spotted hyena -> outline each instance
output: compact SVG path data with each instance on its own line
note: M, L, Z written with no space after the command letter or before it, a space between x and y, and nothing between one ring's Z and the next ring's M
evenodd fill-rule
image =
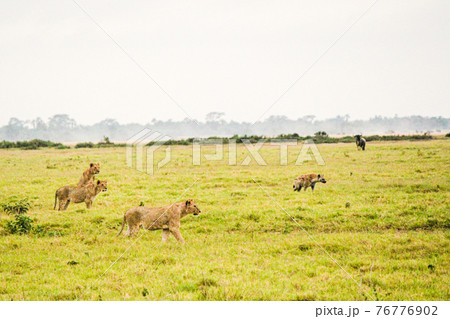
M296 191L300 191L303 187L305 191L306 191L308 187L311 187L312 191L314 191L315 184L319 182L324 183L326 183L326 181L323 174L320 174L310 173L297 177L294 181L293 190Z

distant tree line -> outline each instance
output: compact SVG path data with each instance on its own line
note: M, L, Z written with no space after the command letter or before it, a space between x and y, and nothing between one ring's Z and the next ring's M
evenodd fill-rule
M100 141L106 136L113 142L124 142L144 128L148 128L162 133L176 140L198 137L204 138L212 136L224 137L239 136L264 136L273 137L294 132L300 136L313 136L318 132L326 132L328 136L351 136L356 134L371 135L387 135L412 134L421 135L427 132L446 134L450 129L450 119L442 117L424 117L420 116L398 117L385 117L377 116L368 120L350 120L349 116L339 116L321 121L312 116L305 116L294 120L283 116L272 116L263 121L257 122L253 125L248 122L226 121L222 119L223 113L213 112L207 115L205 121L199 122L188 119L177 121L161 121L153 119L148 124L119 124L115 119L107 119L92 125L84 125L78 124L66 114L57 114L45 121L40 118L29 121L23 121L16 118L11 118L7 125L0 127L0 139L13 142L20 141L40 140L58 142L89 142L96 143Z

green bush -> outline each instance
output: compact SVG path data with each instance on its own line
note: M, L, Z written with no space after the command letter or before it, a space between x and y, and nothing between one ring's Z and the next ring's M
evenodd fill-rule
M1 204L1 207L4 212L10 215L13 214L17 214L19 215L27 213L27 212L31 207L30 203L29 203L27 198L22 199L18 201L15 197L11 197L6 203Z
M83 143L79 143L75 145L75 148L93 148L94 146L95 145L91 142L85 142Z
M98 148L117 147L122 147L127 145L125 144L116 144L112 142L110 142L109 138L105 137L104 139L105 140L95 144L91 142L85 142L79 143L75 145L75 148Z
M5 140L1 142L0 143L0 148L2 149L15 148L16 146L17 145L13 142L5 141Z
M9 221L6 223L6 227L7 231L11 234L18 234L20 235L29 233L32 229L34 220L29 217L25 215L19 214L14 215L14 220Z
M38 149L42 147L47 148L51 147L60 148L67 148L67 147L60 143L56 143L49 141L47 141L36 139L28 141L20 141L14 142L4 141L0 142L0 149L16 148L20 148L26 150L33 150Z
M445 137L450 137L450 132L446 134Z

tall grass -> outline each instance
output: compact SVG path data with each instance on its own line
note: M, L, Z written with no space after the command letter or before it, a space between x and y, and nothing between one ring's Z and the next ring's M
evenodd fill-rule
M318 146L326 165L321 167L310 161L294 166L300 147L289 147L288 166L279 166L279 149L265 146L261 153L268 165L259 167L253 160L248 166L240 165L248 154L244 147L238 145L236 165L229 166L227 148L223 160L209 161L203 157L201 166L192 165L192 148L188 146L172 146L172 160L152 176L125 166L125 150L121 148L102 148L62 150L44 149L33 152L17 150L0 150L0 203L5 203L11 195L28 199L33 204L27 215L34 220L33 229L24 235L8 233L7 225L14 215L0 214L0 300L74 300L82 296L82 300L373 300L449 300L448 284L450 264L449 245L450 143L444 139L427 141L371 142L365 152L357 151L355 144L322 144ZM142 204L146 206L162 206L189 198L194 198L202 211L199 217L187 216L181 220L181 232L187 243L179 246L173 238L167 243L161 243L161 231L147 232L138 240L116 236L126 209ZM88 162L101 162L102 168L98 178L108 180L108 192L99 195L89 211L81 204L72 204L66 212L53 211L55 189L61 186L76 183ZM315 192L292 192L292 181L298 175L310 172L324 173L328 183L317 185ZM204 146L202 154L215 154L215 146ZM164 149L154 157L164 158ZM113 263L112 267L101 277L104 271Z

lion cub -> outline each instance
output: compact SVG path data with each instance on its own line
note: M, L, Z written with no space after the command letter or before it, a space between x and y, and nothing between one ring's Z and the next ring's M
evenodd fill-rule
M86 170L83 173L78 183L77 187L81 187L91 182L94 182L95 178L94 175L99 174L100 172L100 165L99 163L95 164L94 163L90 163L90 167Z
M180 232L180 219L189 214L199 215L201 211L200 210L192 199L177 203L164 207L149 208L141 206L131 208L124 214L122 226L117 236L118 236L122 233L125 223L127 224L127 229L126 236L131 236L136 234L141 227L147 230L156 230L161 229L163 230L162 237L163 242L166 242L170 233L172 233L179 242L185 242Z
M62 187L56 191L55 196L55 204L54 209L56 209L57 200L59 200L59 210L66 210L70 203L70 202L77 203L85 202L88 209L92 207L92 204L96 197L100 192L107 192L107 181L103 181L97 180L97 183L90 183L82 187L68 186Z
M308 187L311 187L312 191L314 191L314 187L317 182L326 183L326 181L323 174L319 174L311 173L310 174L306 174L298 177L294 180L294 184L293 187L294 191L300 191L303 187L305 191L306 191Z

